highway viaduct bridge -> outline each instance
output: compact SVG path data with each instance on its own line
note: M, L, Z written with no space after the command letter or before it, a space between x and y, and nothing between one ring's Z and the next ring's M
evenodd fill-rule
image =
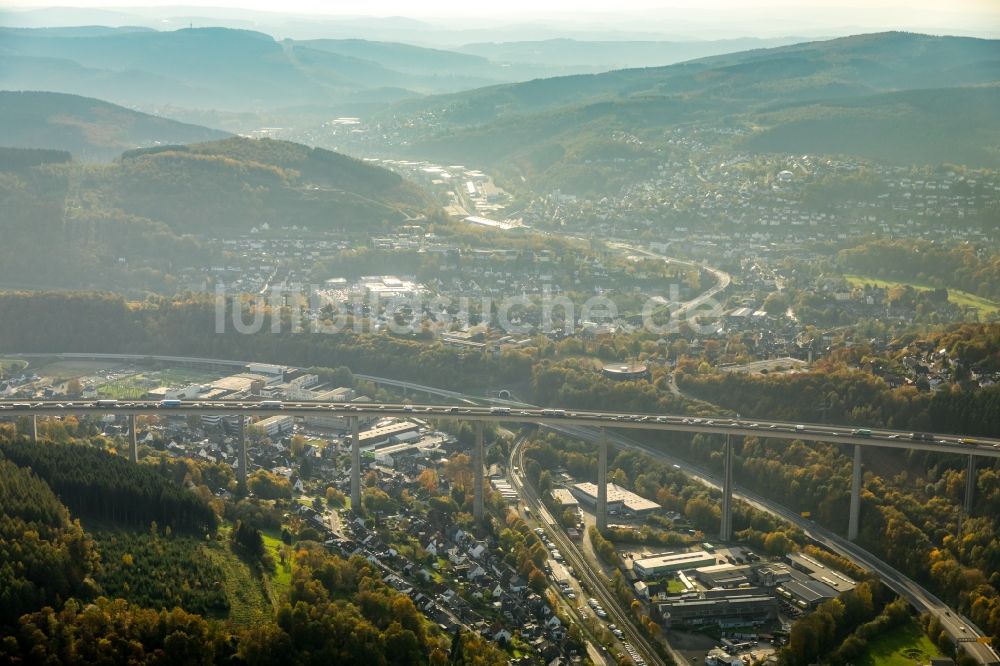
M848 427L812 424L746 420L735 423L731 419L701 420L683 416L631 415L609 412L545 410L521 403L499 400L487 401L510 408L510 413L499 413L490 408L470 406L482 398L402 380L355 374L355 378L462 403L458 406L288 403L267 407L253 401L180 404L173 413L261 415L314 413L317 408L354 416L370 414L480 421L541 423L553 426L585 426L580 432L598 433L600 470L598 519L606 526L607 428L645 429L726 435L724 480L719 484L723 492L723 515L721 536L728 541L732 531L732 437L752 435L776 439L825 441L852 445L854 450L849 529L850 540L857 538L860 498L862 450L867 447L877 446L967 455L968 466L965 508L968 513L973 499L976 459L1000 457L1000 440L947 435L915 440L909 432L872 430L870 434ZM879 573L893 590L909 599L919 609L934 613L957 641L972 641L983 637L967 619L949 611L946 605L921 587L854 545L814 524L805 524L798 515L759 498L751 499L747 500L800 526L827 546ZM134 419L137 414L151 413L162 414L167 409L156 402L123 403L113 409L95 407L93 403L41 403L33 401L15 409L15 402L0 403L0 415L26 415L35 434L35 416L74 413L127 413L134 433ZM48 353L11 354L19 358L48 358L129 362L157 362L235 370L245 368L247 361L154 355L52 352ZM360 453L352 446L352 501L360 501ZM987 646L970 643L973 657L981 664L998 664L997 655ZM475 475L474 510L477 518L482 518L483 477L482 473ZM240 477L245 484L246 465L245 418L240 418L244 436L240 438ZM478 428L473 461L482 469L482 430ZM137 457L136 443L131 441L130 451L133 459ZM351 422L352 433L357 431L357 420Z
M917 450L967 456L968 468L965 507L967 512L973 503L976 458L1000 458L1000 440L954 436L938 436L881 429L855 429L838 426L771 421L693 418L681 415L633 414L613 412L526 407L384 403L285 402L272 400L204 401L8 401L0 402L0 416L28 417L31 437L37 439L37 417L64 415L102 415L112 413L128 416L130 424L130 458L137 461L135 417L139 415L234 415L239 417L239 451L238 480L245 487L248 468L246 454L246 417L282 415L304 417L321 414L346 417L351 429L351 498L353 507L360 507L360 468L359 421L363 416L469 421L475 423L475 442L472 454L474 472L474 518L483 519L484 480L483 467L483 423L488 422L507 422L562 426L580 426L601 428L598 461L597 523L603 530L607 525L607 429L612 428L719 435L725 437L722 511L720 538L728 542L732 535L733 438L751 436L788 440L810 440L851 445L854 451L848 538L853 541L858 535L863 448L875 447Z

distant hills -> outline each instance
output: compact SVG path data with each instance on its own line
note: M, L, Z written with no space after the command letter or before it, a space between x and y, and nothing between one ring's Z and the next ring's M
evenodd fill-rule
M0 34L4 47L0 67L0 87L8 89L43 89L96 96L118 103L133 105L173 104L198 108L250 109L299 104L323 99L323 83L300 69L287 56L283 48L268 35L250 31L207 28L167 32L145 31L119 31L91 36L63 36L44 30L3 30Z
M347 40L278 41L261 32L223 28L198 28L161 32L144 29L91 28L0 29L0 88L46 90L99 97L117 103L146 108L168 105L198 109L256 111L314 104L345 105L371 98L370 92L386 88L402 90L411 95L460 90L561 72L529 65L519 69L498 65L476 56L401 44Z
M317 233L333 228L371 235L438 208L419 188L385 169L333 152L284 141L233 137L189 145L165 145L128 151L109 164L85 165L69 161L66 152L0 148L0 199L3 203L4 241L0 246L0 285L7 287L52 288L64 287L170 291L175 288L178 268L226 260L205 247L204 239L248 234L255 228L262 230L296 226Z
M334 227L361 229L393 223L434 205L421 190L393 172L335 152L285 141L235 138L187 146L173 146L129 151L108 170L104 190L108 199L125 212L164 222L176 232L197 234L247 231L254 226L303 226L318 230Z
M334 107L347 114L372 108L372 100L416 97L569 74L599 72L614 68L669 64L679 60L751 47L787 43L792 40L731 40L712 42L589 42L566 39L519 43L473 44L458 50L435 49L401 43L352 39L277 40L260 31L228 28L185 28L166 32L134 27L83 26L54 28L0 28L0 89L45 90L90 96L146 110L167 106L228 111L263 111L318 104Z
M112 159L125 150L161 144L181 144L225 138L229 133L173 121L128 109L96 99L61 93L0 91L0 146L64 150L85 161L106 161Z
M765 39L752 38L697 41L603 41L568 39L554 39L535 41L495 42L474 43L458 47L457 51L483 57L495 62L531 64L603 71L615 69L662 66L709 56L798 43L804 39L792 37Z
M795 105L776 111L757 114L753 119L763 127L743 145L754 152L829 154L843 154L904 164L930 164L947 162L978 167L1000 167L1000 84L984 86L907 91Z
M977 165L999 165L997 152L978 144L1000 129L1000 115L995 113L995 89L967 87L1000 83L1000 41L899 33L879 33L710 57L663 67L625 70L490 87L467 92L399 102L390 112L396 116L434 117L434 124L417 133L409 145L410 154L448 161L480 156L484 164L501 164L532 176L577 169L580 159L608 150L607 137L614 131L635 133L652 141L629 149L650 152L662 131L679 125L735 129L750 150L769 151L853 153L875 158L921 162L964 161Z
M652 99L683 105L711 101L719 115L766 105L780 105L792 101L817 100L898 90L988 83L997 80L1000 62L1000 40L929 36L903 33L879 33L715 56L662 67L632 69L503 85L402 103L399 108L435 112L439 119L458 125L477 124L487 120L601 102L644 103Z

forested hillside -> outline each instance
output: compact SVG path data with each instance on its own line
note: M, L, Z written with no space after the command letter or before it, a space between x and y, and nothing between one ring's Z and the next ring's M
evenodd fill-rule
M153 522L165 527L202 534L216 527L216 515L203 500L186 489L179 488L151 467L132 464L127 459L90 447L53 443L46 446L24 446L20 443L0 441L0 453L16 464L30 469L56 491L63 502L77 516L141 528Z
M0 452L0 626L14 622L22 614L76 595L87 595L91 589L86 580L97 568L98 558L91 539L84 532L78 522L71 521L69 513L46 483L29 469L4 459Z
M959 289L993 300L1000 300L1000 255L977 251L976 247L970 244L948 245L919 240L887 239L870 241L838 252L838 260L845 270L874 278L880 278L925 284L931 287Z
M1000 163L1000 128L994 112L1000 103L1000 87L994 86L910 91L789 106L778 111L754 115L754 122L764 129L752 135L744 144L747 149L759 153L799 153L855 156L901 164L932 164L945 162L977 167L996 168Z
M994 114L996 87L970 87L998 82L995 64L1000 56L1000 41L885 32L716 56L664 67L616 71L527 82L400 102L388 115L412 118L410 154L446 160L461 159L472 152L516 182L519 174L537 181L541 190L560 187L560 179L593 154L606 155L601 148L615 131L634 135L633 148L654 153L668 149L663 130L690 125L724 131L732 148L760 152L855 154L880 160L922 164L949 161L996 167L1000 157L993 148L1000 130ZM948 94L924 91L949 86Z
M231 570L215 564L220 551L237 556L215 542L213 520L208 540L176 535L169 526L185 526L159 511L192 514L192 503L176 501L183 495L211 514L214 510L183 484L196 480L184 460L175 463L189 472L176 479L174 463L135 464L98 450L84 440L64 444L27 442L7 427L0 431L0 662L82 664L106 663L211 664L220 663L281 664L445 664L459 643L467 663L499 666L507 661L503 653L474 634L449 637L417 610L410 598L383 583L379 569L360 557L347 561L329 554L316 543L300 542L292 552L291 584L265 614L233 623L211 618L227 616ZM118 525L112 532L99 531L98 547L48 486L59 487L59 495L105 525ZM93 503L75 492L83 475L87 498L119 503L119 510L100 509L95 517ZM265 576L276 565L265 558L250 563L256 577ZM272 511L267 502L236 500L227 508L237 515L249 501L260 504L257 510ZM243 582L259 587L259 579ZM261 557L247 552L240 557Z
M171 291L175 286L173 274L179 267L208 265L213 257L203 247L203 240L248 232L261 225L306 227L320 231L336 228L359 233L381 231L421 212L434 212L435 206L420 189L391 172L333 152L281 141L234 138L216 142L132 150L106 166L84 166L56 158L18 153L9 168L0 170L0 198L5 214L5 241L0 248L0 281L12 286L55 287L83 286Z
M213 235L235 230L245 231L265 223L274 226L292 223L314 229L382 227L430 204L427 198L417 188L391 172L333 152L282 141L233 138L220 142L128 152L108 169L106 181L95 185L124 212L165 222L173 231Z
M0 89L0 146L62 150L70 152L76 159L83 161L109 161L125 150L143 146L166 144L182 144L220 139L228 135L224 132L178 122L138 112L93 98L49 92L19 92Z
M260 334L240 334L232 324L232 310L226 310L226 332L216 334L214 298L148 300L141 305L131 305L122 297L104 294L54 293L5 293L0 294L0 351L43 351L64 350L162 354L240 359L285 363L303 366L348 367L355 371L422 381L434 376L440 385L456 388L521 381L530 374L531 358L526 352L511 351L498 356L466 356L441 344L386 334L355 334L349 324L339 333L293 332L287 322L280 334L270 334L270 315L266 315Z

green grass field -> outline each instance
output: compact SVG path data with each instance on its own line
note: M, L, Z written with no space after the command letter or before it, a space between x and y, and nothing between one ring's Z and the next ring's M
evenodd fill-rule
M208 383L219 379L222 375L218 373L214 373L202 371L191 368L167 368L145 373L146 376L156 378L161 384L173 386L180 386L193 383Z
M140 399L151 389L161 386L179 387L194 383L207 383L216 380L220 375L186 368L166 368L168 369L146 371L126 376L106 383L98 387L98 394L104 397L123 400Z
M118 380L104 384L98 387L97 392L102 397L121 400L137 400L144 397L148 389L137 383L130 381L131 377L123 380Z
M679 579L675 578L670 578L667 582L667 591L672 594L685 592L687 589L683 583Z
M869 643L868 650L857 662L857 666L915 666L929 663L930 659L934 657L942 656L940 651L922 631L917 623L912 621L876 638Z
M0 376L5 376L9 373L18 373L28 366L28 362L20 359L6 358L0 358Z
M202 552L224 571L225 575L223 583L230 606L229 618L235 625L247 625L257 621L264 617L270 617L273 612L273 606L265 593L264 586L249 566L229 548L229 529L223 529L219 531L223 537L221 541L214 541L206 544Z
M266 531L262 533L265 547L271 556L275 564L275 569L270 578L271 593L279 599L290 586L292 568L290 559L282 565L280 554L281 548L283 544L277 532Z
M961 307L972 307L978 310L981 319L1000 312L1000 304L967 292L959 290L955 290L948 288L949 301ZM934 288L924 284L909 282L901 282L881 279L855 274L847 274L843 277L853 286L862 286L868 284L878 287L885 288L908 286L920 291L928 291Z
M59 360L41 365L36 361L32 363L33 372L41 377L47 377L55 381L64 381L69 379L87 376L116 367L111 362L75 360Z

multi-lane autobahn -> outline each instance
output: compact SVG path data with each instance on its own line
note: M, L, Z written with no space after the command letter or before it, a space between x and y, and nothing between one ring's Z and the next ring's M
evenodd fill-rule
M241 414L249 416L269 416L277 414L305 417L323 413L346 416L414 417L473 421L516 422L696 433L712 435L756 436L788 440L821 440L825 442L1000 458L1000 439L954 435L943 435L882 429L864 429L811 423L723 418L707 419L678 415L636 414L610 411L569 410L552 408L455 405L419 405L400 403L315 402L263 400L180 401L162 400L119 401L109 400L86 401L46 400L42 401L0 401L0 415L24 414L37 416L96 413L137 414Z
M870 430L831 425L750 419L702 419L680 415L629 414L607 411L548 409L509 401L491 400L495 407L477 407L472 402L483 398L406 381L357 375L360 379L389 383L403 389L453 399L466 403L461 405L433 405L251 401L192 401L188 402L136 401L106 402L86 401L0 401L0 416L49 416L78 413L146 414L150 413L271 415L281 413L297 416L313 415L318 410L349 415L373 414L386 416L539 423L596 440L602 429L624 428L716 434L753 435L783 440L806 439L857 445L920 450L995 458L1000 457L1000 440L880 429ZM822 543L875 571L895 590L910 600L919 610L934 613L953 637L973 641L983 635L973 624L949 610L946 605L930 593L856 545L807 521L789 509L736 488L736 495L763 510L793 522ZM115 354L61 353L18 355L130 361L153 360L172 363L243 367L245 362L220 359ZM981 664L1000 664L997 654L988 646L969 642L964 648ZM618 436L611 435L616 445L642 446ZM712 485L711 477L692 471L692 477ZM675 462L686 470L688 465L679 460ZM651 454L663 457L667 455L649 450Z

